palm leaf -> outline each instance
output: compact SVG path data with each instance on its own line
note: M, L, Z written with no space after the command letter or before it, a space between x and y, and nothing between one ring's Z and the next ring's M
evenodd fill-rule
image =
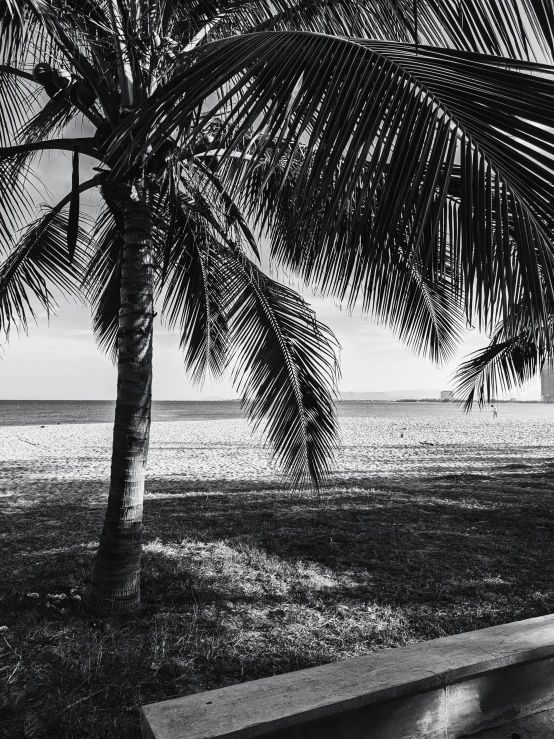
M256 239L248 223L246 214L242 212L239 202L233 196L225 187L220 179L208 166L204 165L202 161L194 161L194 167L200 171L201 177L206 180L199 187L205 191L206 187L211 187L215 190L216 196L220 201L215 203L215 207L219 212L224 214L228 224L235 224L238 228L248 244L258 261L260 260L260 254Z
M18 130L22 128L32 107L32 95L35 85L25 78L12 73L7 65L1 65L0 70L0 146L4 147L12 143Z
M316 321L314 314L297 294L269 278L251 263L231 236L224 212L216 207L220 192L215 188L216 202L210 200L210 189L203 188L180 197L171 207L175 208L174 242L171 246L166 278L159 288L163 295L163 316L170 329L179 327L186 366L195 382L202 382L208 370L216 377L222 375L232 355L235 362L234 378L248 416L256 427L263 426L267 441L274 449L276 460L290 472L294 484L320 486L328 470L337 432L335 413L332 400L337 370L334 355L332 334Z
M265 438L274 450L274 458L286 470L295 486L313 485L318 490L329 473L338 436L337 418L333 402L338 372L335 354L336 341L331 331L317 321L313 312L298 294L266 276L239 251L226 248L220 251L228 298L229 334L235 361L234 380L240 393L247 415L256 428L262 427Z
M524 301L512 305L512 318L498 324L488 345L470 355L458 368L455 375L455 395L463 401L465 410L470 411L476 399L481 408L488 402L497 397L499 392L506 393L514 389L519 389L532 379L541 369L546 361L552 361L554 353L554 324L551 317L547 324L539 325L534 324L526 310ZM550 311L550 316L554 315L554 306Z
M552 60L554 45L554 11L549 0L416 0L356 0L276 0L272 2L257 0L235 2L227 0L198 0L194 2L174 3L176 21L172 34L184 43L218 39L239 33L290 30L312 31L331 35L360 37L432 45L438 47L453 48L523 59L534 58L538 53Z
M521 59L535 58L541 54L552 61L554 50L554 8L549 0L458 0L418 0L419 11L418 25L421 30L422 43L432 43L437 39L436 45Z
M412 37L411 27L406 22L405 12L411 13L413 9L407 3L394 0L383 0L379 5L369 0L354 3L348 0L335 0L330 2L307 0L301 0L297 2L281 2L275 12L264 22L252 29L252 32L290 30L298 30L318 32L330 35L396 39L400 41L409 41Z
M157 92L113 138L122 147L129 130L157 131L149 145L169 135L205 98L229 81L234 86L189 135L193 138L209 120L232 104L225 126L234 133L226 149L227 156L248 133L254 121L261 142L246 167L242 182L249 182L271 148L269 171L304 145L307 152L296 178L291 222L294 239L306 244L311 234L318 233L317 254L306 254L305 267L321 286L336 293L348 286L353 296L362 290L374 250L404 248L407 262L421 262L434 270L433 279L455 279L454 291L465 290L468 313L476 312L481 323L494 324L503 308L498 296L519 291L527 297L529 313L538 321L545 320L545 297L538 285L552 291L552 259L551 226L554 222L554 194L549 164L554 148L554 134L546 127L554 109L549 67L452 51L420 48L417 55L412 46L365 41L350 41L303 33L252 34L206 45L197 62ZM436 260L437 235L448 232L446 249L457 249L448 260ZM333 284L326 282L327 266L338 259L346 267ZM455 207L449 192L453 173L457 172L460 182ZM515 257L505 245L513 237L517 246ZM443 267L446 263L462 267L453 275ZM225 155L218 166L223 171ZM290 115L291 95L295 102Z
M86 81L95 90L100 105L108 122L114 125L118 118L116 99L108 84L113 83L115 55L113 45L114 34L108 16L106 4L87 0L70 4L64 3L61 7L56 3L44 2L44 0L26 0L27 15L32 29L27 46L21 45L18 52L18 60L27 63L30 58L36 61L53 60ZM97 125L103 121L95 105L89 108L74 103L84 115Z
M163 317L169 329L179 328L181 336L180 343L185 355L185 366L194 383L201 385L204 381L207 373L217 379L221 377L228 364L228 327L225 313L221 279L217 272L220 264L215 257L221 232L214 233L208 208L205 203L202 209L198 208L198 201L182 195L171 205L175 210L175 219L165 278L159 289L164 291L163 304Z
M91 237L91 242L94 246L94 251L83 279L83 284L88 299L93 309L93 331L95 339L100 349L106 353L115 364L117 357L117 338L120 302L121 274L121 262L123 246L123 215L113 197L107 197L107 205L98 216Z
M52 43L43 21L43 14L48 11L48 7L44 0L0 0L0 64L26 62L35 53L42 54L46 59L52 47Z
M36 178L24 158L17 158L0 161L0 253L5 253L14 245L14 237L28 221L33 208L32 187L37 191L41 184ZM22 187L22 181L26 182L26 187Z
M66 214L55 208L49 210L32 224L9 256L0 266L0 329L8 338L12 326L28 331L28 317L35 318L35 300L48 313L57 307L52 290L56 289L67 295L78 296L80 283L84 274L88 244L87 234L79 228L76 252L72 263L69 258L67 244L68 218Z
M29 157L21 154L8 160L0 160L0 253L5 251L13 242L13 235L28 222L32 211L32 190L39 185L37 178L29 168ZM11 145L19 130L21 130L32 108L32 93L35 85L26 78L13 74L9 67L4 66L0 67L0 147Z
M348 35L373 36L406 40L409 31L402 21L403 17L397 0L383 0L378 6L370 0L358 0L355 4L348 0L275 0L271 2L264 0L252 0L248 2L230 2L223 0L202 0L198 2L188 3L180 26L188 30L187 42L193 39L205 41L222 38L241 32L265 32L279 30L306 30L336 35ZM397 35L403 31L403 36L399 39Z
M66 98L60 99L49 99L32 118L28 119L17 131L17 138L23 143L27 143L43 141L52 136L59 135L74 118L77 113L76 110ZM1 145L8 145L6 142Z
M44 141L53 133L58 132L68 124L75 114L75 110L67 100L50 100L33 116L37 102L35 98L37 85L28 79L29 75L18 73L9 66L4 65L0 67L0 144L3 150L0 159L0 251L6 251L13 243L13 234L17 233L29 222L34 206L34 195L44 200L45 188L38 178L31 162L38 152L31 149L25 150L25 144L34 144ZM18 139L24 144L13 153L6 155L5 151L12 151L9 145Z
M326 236L318 228L304 235L303 241L295 232L294 213L294 197L298 176L305 154L305 147L299 147L292 158L283 157L273 171L270 166L271 155L261 162L243 188L238 171L234 171L234 180L247 216L254 219L260 229L270 240L272 260L290 270L302 272L306 282L319 284L342 301L346 299L351 312L360 307L362 314L371 314L376 321L386 325L417 353L425 355L435 363L440 364L452 357L463 333L464 317L461 307L462 296L454 290L451 278L436 279L430 269L419 260L407 260L404 248L376 249L366 255L364 265L363 299L359 305L360 291L348 291L349 286L343 283L342 273L357 269L344 261L362 259L363 254L337 252L332 260L323 265L318 256L320 245ZM440 230L436 235L437 244L444 246L436 257L443 260L442 274L451 274L455 266L447 262L451 255L444 247L446 232ZM254 154L255 146L248 149Z
M475 400L481 408L499 396L499 392L506 393L516 388L520 388L532 379L541 369L545 361L552 356L552 352L530 332L525 332L514 337L502 338L503 331L499 330L493 337L488 346L471 354L456 370L454 396L464 400L464 410L470 411Z

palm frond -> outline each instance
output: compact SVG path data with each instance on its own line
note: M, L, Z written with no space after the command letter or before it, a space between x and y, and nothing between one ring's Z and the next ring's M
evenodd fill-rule
M13 237L31 218L33 202L32 189L40 191L40 183L29 166L30 155L18 154L8 159L0 159L0 253L5 252L13 242ZM24 127L33 110L34 96L36 85L25 76L17 75L10 65L0 65L0 147L4 148L13 144L18 134Z
M193 2L174 2L174 36L186 42L199 40L208 41L227 37L238 33L292 30L310 31L340 36L353 36L458 49L522 59L533 59L540 55L552 61L554 50L554 11L549 0L416 0L355 0L275 0L271 2L257 0L235 2L227 0L197 0Z
M92 307L93 313L93 333L98 346L115 363L117 359L117 337L120 302L121 274L121 262L123 246L123 215L116 201L104 193L107 204L97 217L91 236L91 242L94 250L82 281L86 296Z
M229 110L224 126L232 132L219 165L221 173L236 142L243 140L253 126L260 143L244 168L243 184L264 161L270 172L304 145L306 152L296 177L291 224L295 240L305 244L318 233L317 254L306 254L304 266L323 288L339 291L347 286L353 296L363 288L372 254L379 249L404 249L407 261L429 265L435 280L453 279L456 292L465 290L468 309L484 326L493 326L504 309L501 294L525 296L535 321L545 321L545 291L553 291L552 228L554 221L554 189L551 163L554 150L554 134L548 126L554 110L550 67L453 51L425 48L363 40L352 41L305 33L249 34L207 45L195 63L157 92L113 138L122 147L129 131L141 133L154 147L212 93L229 82L232 88L189 135L193 137L215 116ZM338 260L346 267L333 284L326 282L327 266ZM436 259L438 234L447 234L445 248L453 250L449 260ZM455 204L450 189L454 173L460 180ZM444 269L446 262L461 267L452 274Z
M461 0L418 0L418 20L422 43L430 43L437 46L453 47L458 49L511 57L515 59L535 59L542 56L551 61L554 56L554 8L550 0ZM413 14L406 8L405 15L411 19L413 29Z
M27 63L28 59L33 57L33 53L42 54L46 59L52 48L52 41L43 22L43 16L48 10L48 5L42 0L0 0L0 63L4 64L15 63Z
M209 185L214 189L221 201L216 209L224 214L229 224L236 224L258 261L260 260L260 254L256 239L248 223L246 215L242 211L239 203L225 187L220 178L207 166L201 161L195 161L193 163L195 168L199 170L202 178L206 180L205 184L200 186L204 189Z
M86 232L79 228L75 258L70 262L67 245L68 215L55 208L49 210L32 224L9 256L0 266L0 329L8 339L10 331L13 327L27 331L29 317L35 318L35 301L49 314L56 306L53 290L57 290L66 295L79 296L79 288L84 272L87 258L88 240Z
M550 309L550 318L546 324L536 325L530 317L523 301L512 303L510 320L502 321L497 325L488 345L470 355L458 368L455 375L455 396L464 401L464 410L470 411L475 400L481 408L501 393L507 393L515 389L520 389L540 371L546 361L552 362L554 355L554 323L552 319L554 315L554 305Z
M216 255L221 231L214 232L209 210L206 203L201 210L198 206L198 200L181 195L171 206L176 212L164 282L159 287L164 292L163 303L163 317L169 329L180 328L180 345L185 355L185 366L194 383L200 385L204 382L207 372L216 379L220 378L226 369L228 361L228 322L224 311L225 305L222 280L218 272L220 265Z
M176 35L181 38L185 28L188 33L187 40L206 41L222 38L242 32L269 32L279 30L304 30L336 35L351 35L408 40L410 31L405 23L398 0L383 0L377 5L371 0L324 0L252 0L245 2L229 2L225 0L199 0L198 2L188 3L181 16L181 22L177 24ZM406 6L406 1L400 4Z
M552 352L529 331L509 338L503 337L503 327L493 337L488 346L471 354L456 370L454 395L464 401L464 411L469 412L476 400L481 408L498 397L499 393L505 393L522 387L538 373L546 360L552 356Z
M317 321L313 312L298 294L266 276L239 251L222 248L219 253L223 261L221 269L228 297L229 334L235 362L234 380L242 397L242 403L255 428L262 428L265 438L273 449L275 459L287 472L295 486L311 485L318 490L328 475L338 437L338 429L333 397L336 392L338 369L335 355L336 341L331 331Z
M254 220L270 241L272 262L302 275L307 284L316 284L324 291L347 303L350 311L360 310L391 329L412 349L439 365L452 357L463 333L465 322L462 306L462 295L456 291L451 276L455 267L450 261L451 255L446 246L446 231L438 229L435 237L439 252L433 258L442 260L442 278L437 278L433 270L419 260L409 260L402 244L389 248L377 248L364 254L359 250L347 252L336 251L335 256L324 264L319 257L319 249L326 235L318 228L299 238L294 223L294 205L297 180L305 155L305 147L300 147L288 161L284 156L272 171L270 164L271 154L260 163L244 187L238 172L234 171L234 181L246 215ZM356 291L343 281L342 274L359 270L366 276ZM248 150L255 153L255 145ZM427 240L434 236L428 233ZM362 294L361 304L357 301Z
M40 183L29 167L30 155L19 154L8 160L0 159L0 253L5 252L13 242L13 234L18 232L31 218L33 201L32 194L33 189L40 190ZM9 65L0 65L0 147L11 146L33 110L33 95L37 86L26 78L13 73Z
M24 125L32 108L31 103L35 85L25 78L14 74L5 65L0 68L0 146L7 146L12 143L18 130Z
M76 109L71 105L70 101L65 98L59 99L54 98L47 101L34 116L30 118L21 126L17 132L17 139L23 143L27 143L43 141L51 136L60 135L65 128L74 118L77 113Z
M256 427L263 427L266 439L273 448L276 460L289 472L295 485L320 485L328 471L337 434L337 428L332 396L336 388L337 367L334 354L332 334L316 320L314 314L297 294L269 278L250 262L227 229L225 211L218 210L209 198L210 189L193 190L189 185L189 191L172 204L176 214L166 278L159 288L163 295L163 316L170 329L179 327L186 367L195 382L202 382L208 370L215 378L222 374L233 356L235 369L234 378L248 416ZM241 230L237 226L233 236L238 237ZM164 249L159 246L158 264Z
M378 4L369 0L354 2L347 0L332 0L328 3L324 0L300 0L296 2L281 2L268 19L252 29L251 32L294 30L310 31L330 35L393 39L399 41L410 41L412 37L411 26L406 23L406 10L411 15L413 8L408 3L395 0L384 0Z
M0 160L0 253L7 253L14 243L20 230L29 222L34 206L32 194L41 193L42 185L30 167L27 157L15 157L7 160Z
M42 151L51 148L82 151L94 155L93 138L81 138L77 139L63 138L64 139L33 142L28 142L23 145L0 148L0 253L9 251L13 245L15 236L29 223L36 199L44 200L46 188L36 174L33 164L33 158ZM83 184L85 189L96 186L98 177Z
M49 44L48 53L45 48L37 48L26 55L36 61L54 60L86 82L94 91L98 98L98 102L110 124L115 124L118 118L116 92L113 83L114 63L115 59L113 46L114 32L108 19L107 5L89 0L83 2L65 3L60 7L55 3L47 3L42 0L27 0L28 4L40 2L40 9L34 14L40 23L41 32ZM100 125L103 120L95 103L91 106L84 106L74 99L73 104L96 125Z
M23 2L14 2L14 0L2 0L0 7L0 41L10 49L14 46L23 33L24 25L24 17L25 11Z

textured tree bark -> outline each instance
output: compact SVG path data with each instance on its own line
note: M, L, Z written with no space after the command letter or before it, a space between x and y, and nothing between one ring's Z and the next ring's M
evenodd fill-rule
M122 262L121 303L119 314L118 347L118 375L109 499L99 547L87 595L87 602L91 610L103 614L113 614L133 611L140 602L141 543L144 486L151 417L153 308L152 225L152 213L146 198L132 199L128 196L124 208L124 246Z

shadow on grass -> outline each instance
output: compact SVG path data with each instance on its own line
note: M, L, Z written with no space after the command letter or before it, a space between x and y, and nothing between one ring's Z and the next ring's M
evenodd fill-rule
M239 480L190 481L149 479L145 507L143 605L138 613L104 623L93 620L71 597L72 588L82 593L92 564L108 487L104 480L31 480L0 499L5 510L0 569L8 575L0 581L0 622L10 627L2 635L2 679L5 689L0 710L1 737L137 737L139 704L371 652L379 649L547 613L554 609L554 488L546 467L517 470L500 467L493 474L371 477L338 481L320 497L292 495L278 486ZM49 600L47 594L67 595L65 599Z

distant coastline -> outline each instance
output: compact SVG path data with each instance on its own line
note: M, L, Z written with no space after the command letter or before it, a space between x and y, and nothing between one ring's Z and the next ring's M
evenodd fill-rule
M422 399L402 398L391 401L366 401L369 402L392 402L417 403L421 402L436 403L451 403L456 404L463 403L463 400L455 399L449 399L445 400L438 398L426 398ZM539 404L543 401L537 400L527 400L509 399L507 400L491 399L490 403L499 404L515 403L522 404Z
M346 397L342 396L334 399L338 402L350 403L354 402L371 403L452 403L457 404L465 401L457 399L444 400L436 397L363 397ZM115 404L115 400L111 399L0 399L1 404L31 404L35 403L48 404L66 404L73 403L100 404ZM206 399L182 400L153 400L154 403L161 404L188 403L227 403L240 404L240 399L218 398L211 397ZM530 400L510 399L506 400L492 399L491 402L497 404L509 403L536 404L542 403L542 400Z

